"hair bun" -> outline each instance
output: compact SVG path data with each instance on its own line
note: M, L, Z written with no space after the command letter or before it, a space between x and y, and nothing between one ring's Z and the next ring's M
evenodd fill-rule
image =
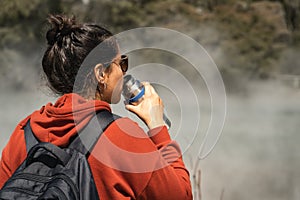
M49 23L52 25L52 28L47 32L46 37L49 45L54 45L55 43L56 42L62 40L62 38L71 34L77 26L76 23L75 17L68 18L68 17L60 15L50 15L48 18Z

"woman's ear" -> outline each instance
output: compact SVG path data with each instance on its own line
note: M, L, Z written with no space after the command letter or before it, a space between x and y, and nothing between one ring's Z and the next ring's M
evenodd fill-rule
M97 64L94 68L94 73L96 78L98 82L99 83L103 83L104 79L104 74L103 65L101 64Z

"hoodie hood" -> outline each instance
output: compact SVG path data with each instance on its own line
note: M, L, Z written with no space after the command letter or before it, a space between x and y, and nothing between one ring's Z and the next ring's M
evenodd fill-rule
M33 132L40 142L50 142L58 146L64 147L68 145L70 138L82 129L90 120L95 113L101 110L105 109L111 111L110 105L106 102L98 100L87 100L75 93L69 93L71 94L66 94L59 98L54 105L51 102L44 106L38 111L36 111L31 115L30 124Z

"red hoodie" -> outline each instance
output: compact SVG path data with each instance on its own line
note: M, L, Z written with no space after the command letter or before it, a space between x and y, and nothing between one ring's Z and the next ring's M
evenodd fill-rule
M180 149L177 143L171 140L166 127L160 127L150 130L147 135L137 124L128 118L120 118L113 122L105 131L96 144L88 159L98 191L101 200L106 200L139 199L162 200L166 199L175 200L179 200L192 199L191 188L188 171L186 169L182 160ZM76 94L66 94L57 100L57 102L53 105L49 103L38 111L36 111L19 123L11 136L9 141L2 153L0 172L0 189L26 157L26 149L23 129L29 119L33 132L38 139L43 142L50 142L61 147L66 147L69 143L70 138L84 127L95 113L97 111L104 109L111 111L109 104L105 102L97 100L93 101L88 101Z

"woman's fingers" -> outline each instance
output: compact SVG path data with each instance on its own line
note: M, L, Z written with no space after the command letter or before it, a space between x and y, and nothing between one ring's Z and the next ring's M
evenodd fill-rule
M144 84L145 90L145 96L148 96L146 97L153 95L153 94L156 95L158 94L156 92L152 85L148 82L142 82L143 86Z
M130 104L125 106L127 110L136 114L143 120L150 129L164 124L163 117L163 103L161 99L152 86L147 82L143 82L143 84L145 88L145 93L143 99L136 105L130 105Z

